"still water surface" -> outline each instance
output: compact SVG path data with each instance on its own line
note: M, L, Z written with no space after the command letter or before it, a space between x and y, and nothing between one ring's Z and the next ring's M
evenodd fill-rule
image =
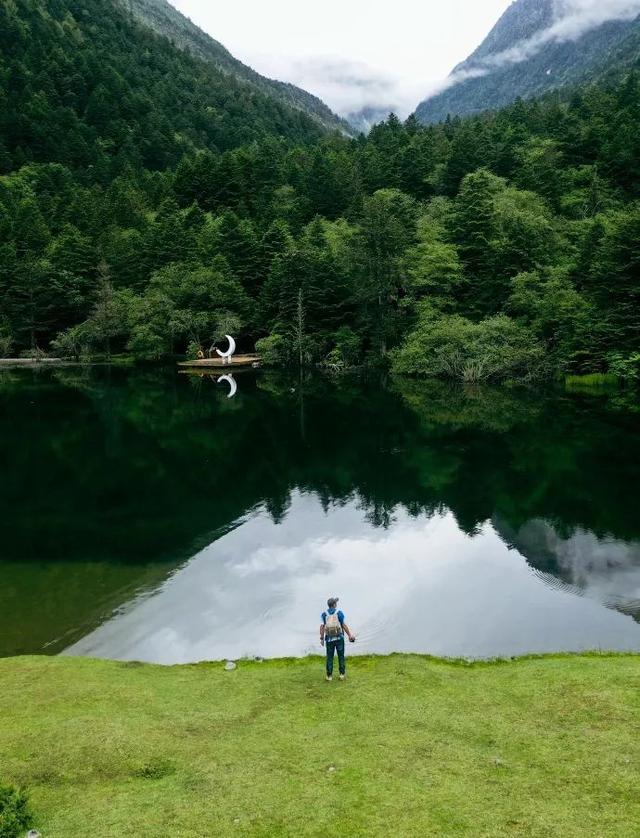
M254 655L285 656L317 652L318 617L328 595L337 595L359 640L351 652L411 651L470 657L587 649L640 650L640 516L638 512L640 465L639 414L619 397L472 389L429 383L306 379L264 373L237 376L238 393L229 400L227 385L165 371L64 370L6 373L0 380L0 654L61 653L171 663Z

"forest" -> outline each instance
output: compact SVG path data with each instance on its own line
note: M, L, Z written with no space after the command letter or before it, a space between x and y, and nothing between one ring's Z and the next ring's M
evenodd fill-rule
M308 117L247 87L139 25L117 2L10 0L0 6L0 356L41 353L86 360L125 354L147 363L208 349L228 331L241 336L242 348L257 347L267 364L319 365L334 370L381 363L400 373L476 381L530 381L570 374L608 374L631 382L640 380L640 79L634 71L618 84L586 86L565 99L553 94L479 116L423 127L413 116L403 123L394 116L359 138L324 131Z

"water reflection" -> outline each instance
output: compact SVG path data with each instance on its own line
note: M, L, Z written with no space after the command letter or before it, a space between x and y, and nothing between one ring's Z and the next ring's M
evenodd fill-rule
M527 559L531 565L553 575L552 579L559 583L563 583L588 597L631 616L640 623L640 542L623 542L611 537L598 538L595 534L578 527L569 535L562 537L550 523L540 520L533 520L524 525L516 534L506 524L496 521L496 528L503 538L514 545Z
M314 649L319 606L329 592L339 591L362 638L359 651L404 650L470 656L581 648L640 648L639 608L640 528L637 512L640 443L637 414L620 404L561 394L474 390L431 384L306 380L248 372L233 400L212 380L165 373L63 372L15 375L0 385L0 654L61 651L172 662L225 656L301 654Z
M356 500L324 511L316 496L294 493L287 517L278 526L264 509L199 554L150 596L145 596L70 649L68 653L170 663L249 656L288 656L317 652L317 628L320 607L328 592L338 591L352 627L357 626L359 642L350 652L428 652L439 655L474 656L510 655L563 649L640 648L640 628L629 620L590 601L542 584L521 555L511 551L488 523L473 538L461 531L450 513L413 517L401 508L395 511L393 525L387 529L363 526L362 509Z

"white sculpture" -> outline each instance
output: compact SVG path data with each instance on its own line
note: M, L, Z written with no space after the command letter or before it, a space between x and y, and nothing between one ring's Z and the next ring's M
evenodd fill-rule
M217 354L223 359L223 363L231 363L232 358L236 351L236 343L234 339L230 335L226 335L229 345L228 349L224 352L218 349L216 349Z
M218 384L224 381L230 385L230 390L228 396L229 399L233 398L236 394L237 390L237 384L232 374L228 374L220 377L217 381Z

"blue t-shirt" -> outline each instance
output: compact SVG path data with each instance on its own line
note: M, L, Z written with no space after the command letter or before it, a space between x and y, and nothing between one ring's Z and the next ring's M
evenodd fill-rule
M332 608L327 611L323 612L321 616L322 621L326 626L327 615L336 613L336 608ZM337 613L341 628L345 620L344 612L338 610ZM340 635L336 638L332 638L329 642L343 638L344 638L344 634L341 629Z

